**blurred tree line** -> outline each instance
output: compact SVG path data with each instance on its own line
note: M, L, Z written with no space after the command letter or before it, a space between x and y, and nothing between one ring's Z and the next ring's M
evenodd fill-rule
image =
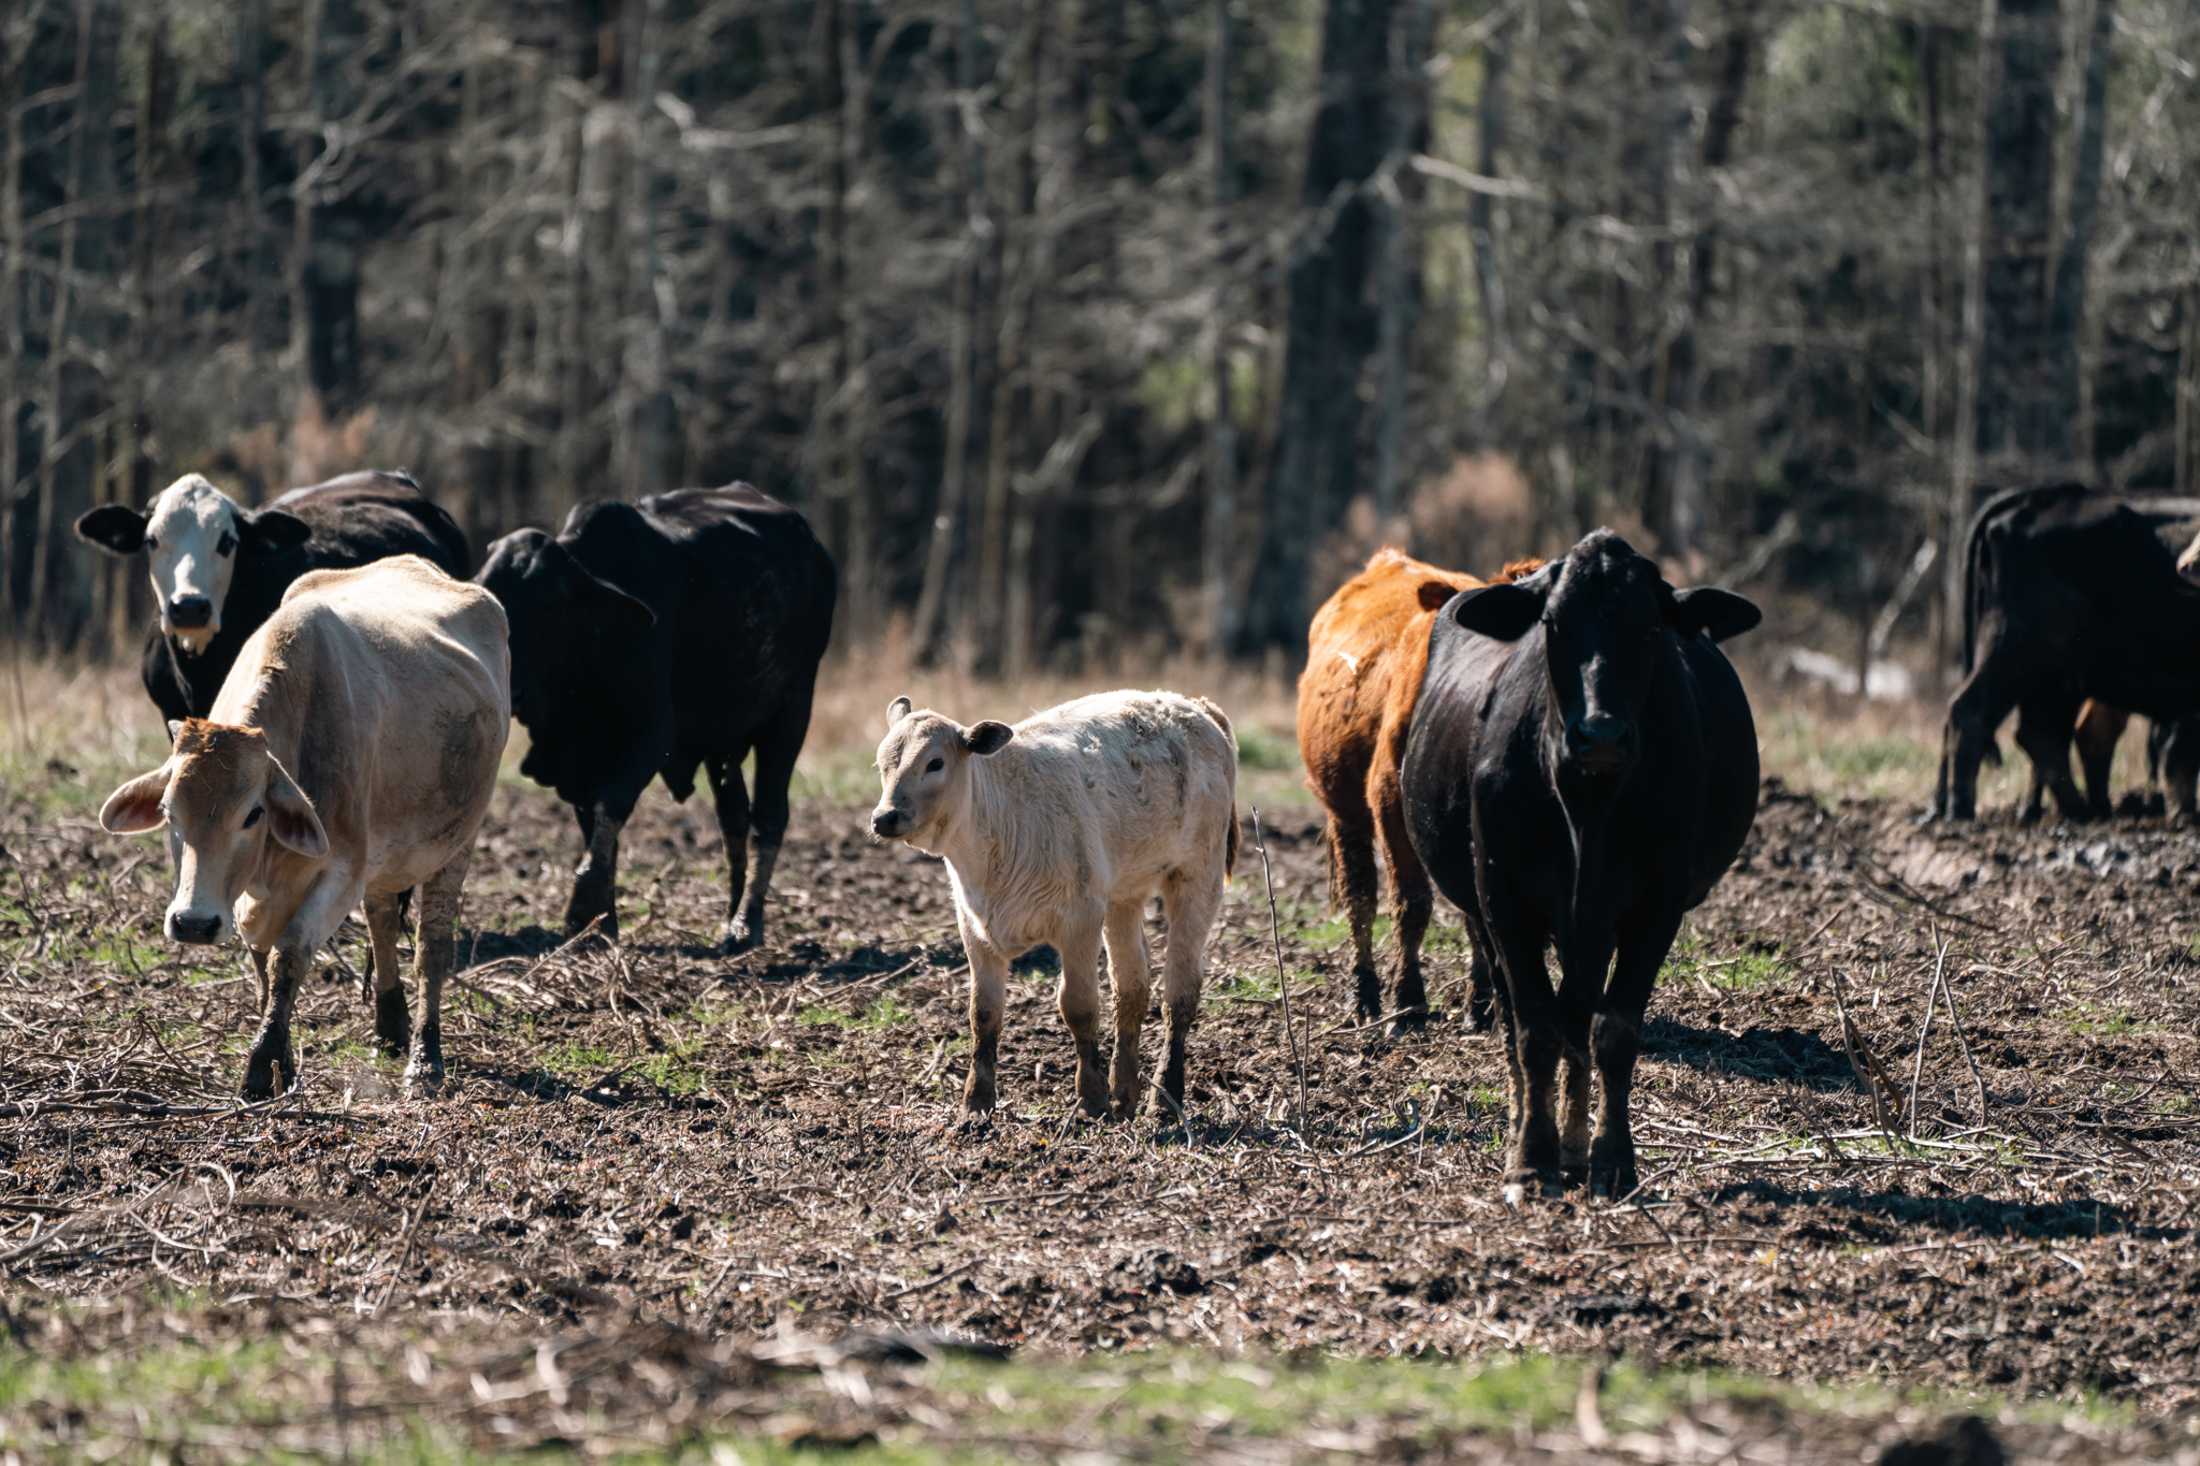
M1685 571L1795 587L1836 626L1937 627L1974 484L2074 475L2114 486L2200 490L2200 9L2186 0L125 0L10 0L0 11L0 602L12 631L57 648L130 644L147 611L140 576L69 537L77 512L203 470L250 501L356 466L409 466L476 538L559 518L576 499L744 478L803 504L844 567L844 641L900 624L919 649L1016 668L1137 638L1251 653L1295 644L1326 585L1380 539L1478 569L1612 522Z

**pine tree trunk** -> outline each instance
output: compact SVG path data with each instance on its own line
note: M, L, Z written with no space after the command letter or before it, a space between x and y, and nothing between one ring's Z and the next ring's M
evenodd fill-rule
M2083 464L2083 477L2091 479L2093 466L2092 396L2085 366L2084 345L2090 258L2094 238L2103 165L2107 79L2114 28L2114 0L2093 0L2093 17L2078 110L2078 131L2072 154L2067 222L2056 261L2047 325L2052 353L2051 410L2066 410L2075 433L2067 453Z
M2067 471L2071 455L2072 415L2059 400L2060 371L2050 310L2051 218L2047 202L2053 195L2056 126L2055 85L2062 45L2057 0L1986 0L1991 29L1981 40L1982 65L1995 73L1981 88L1984 125L1983 321L1976 407L1977 452L1986 473L2015 480L2037 479Z
M1230 573L1236 530L1236 440L1229 329L1230 211L1233 193L1231 177L1231 0L1211 0L1211 35L1206 74L1206 117L1211 265L1215 283L1207 327L1210 401L1206 445L1206 491L1203 508L1201 577L1204 645L1209 654L1221 653L1235 638L1237 618Z

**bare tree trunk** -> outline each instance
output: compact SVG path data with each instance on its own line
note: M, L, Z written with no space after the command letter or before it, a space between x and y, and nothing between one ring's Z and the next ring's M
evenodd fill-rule
M1977 399L1977 452L1991 470L2031 478L2067 470L2071 456L2072 412L2058 397L2057 350L2051 315L2051 218L2045 202L2052 197L2056 130L2055 87L2061 44L2057 0L1986 0L1992 39L1981 43L1982 65L1997 68L1993 85L1980 87L1984 120L1985 215L1983 264L1984 324Z
M2200 494L2200 281L2188 282L2181 293L2179 304L2182 317L2177 380L2175 390L2175 491L2181 495Z
M1211 655L1221 652L1235 639L1236 617L1230 570L1236 532L1236 440L1228 310L1229 299L1231 175L1231 0L1211 0L1211 34L1206 73L1206 122L1209 180L1209 228L1214 288L1207 326L1211 402L1208 417L1201 573L1204 647Z
M1490 415L1505 388L1510 373L1508 315L1496 238L1495 198L1489 190L1479 188L1469 195L1467 218L1482 333L1485 383L1477 404L1477 437L1487 439L1491 433ZM1477 170L1484 178L1496 178L1505 143L1507 119L1506 82L1515 42L1509 33L1521 27L1509 22L1493 27L1482 48L1482 76L1476 104L1477 130Z
M1949 329L1950 307L1944 233L1945 127L1941 75L1945 45L1944 27L1923 22L1916 27L1915 44L1919 64L1923 114L1923 188L1926 204L1925 266L1920 303L1923 328L1921 426L1946 480L1939 542L1950 549L1941 557L1942 585L1933 621L1933 677L1937 686L1951 663L1951 636L1960 623L1963 565L1961 538L1968 505L1969 487L1954 476L1950 402L1953 380L1961 375Z
M864 0L829 0L839 12L838 63L843 88L837 144L837 200L842 222L837 258L842 274L837 296L841 385L836 389L846 395L843 485L849 512L848 534L842 569L847 598L850 639L873 632L880 622L872 500L867 452L871 421L868 385L869 349L867 324L860 293L849 286L861 264L849 224L848 198L863 184L867 155L870 94L859 31Z
M2074 421L2074 455L2084 466L2089 480L2094 462L2091 383L2083 352L2090 260L2097 217L2104 149L2107 76L2114 33L2114 0L2095 0L2078 114L2078 132L2072 154L2067 222L2055 266L2047 326L2053 354L2053 401L2057 410L2068 410Z
M4 174L0 174L0 615L13 637L25 623L17 599L19 493L21 474L19 434L26 359L22 313L23 210L21 181L24 163L25 118L19 107L0 106L0 127L5 134ZM27 56L0 54L0 75L13 81L27 75ZM21 88L16 83L5 88L11 96ZM7 32L0 28L0 48L5 46Z
M629 277L633 290L623 313L626 336L622 368L620 482L625 492L640 496L676 487L680 468L675 460L680 439L674 424L674 408L666 377L667 302L660 290L662 270L657 241L657 217L650 141L656 94L665 0L635 0L631 7L633 36L627 59L634 79L627 100L626 216Z
M1425 66L1433 38L1433 17L1430 0L1402 0L1404 8L1392 31L1392 74L1388 148L1378 186L1381 231L1376 268L1376 294L1380 313L1376 354L1377 400L1374 501L1379 515L1387 520L1399 506L1403 448L1408 416L1408 356L1418 308L1420 281L1411 214L1419 196L1418 177L1408 165L1423 141L1428 99Z
M349 120L354 106L345 68L364 40L355 0L306 0L301 54L310 127L298 147L299 176L294 191L290 274L292 355L306 387L324 402L339 406L358 385L360 249L352 226L328 207L339 200L339 186L330 171L341 162L332 135Z
M268 0L238 0L236 11L235 74L240 97L237 120L241 171L240 192L243 216L240 230L244 280L249 283L245 312L247 341L255 348L268 337L268 293L262 286L268 261L260 148L266 125L265 82L265 47Z
M977 56L979 37L975 0L962 0L956 59L955 125L961 136L966 229L956 269L951 350L951 377L942 483L916 609L913 635L918 657L928 660L937 655L943 624L948 578L969 492L969 462L977 392L977 344L982 262L993 227L986 210L983 144L978 125Z
M1982 397L1987 345L1987 255L1993 211L1989 175L1994 165L1987 152L1993 134L1990 124L2002 75L1999 53L1999 0L1981 0L1982 18L1978 39L1979 75L1974 151L1980 160L1964 238L1964 291L1957 362L1956 398L1950 457L1950 513L1944 613L1951 627L1962 625L1967 561L1967 529L1983 443ZM1959 676L1969 668L1957 666Z
M168 166L170 116L173 110L175 79L168 52L168 16L156 7L145 14L145 74L137 124L135 203L131 236L130 295L135 318L130 328L134 340L153 344L167 339L155 284L155 236L160 220L159 190ZM124 377L125 409L116 440L128 443L110 477L110 497L133 505L149 500L153 462L147 447L150 425L146 399L146 372L132 369ZM145 582L132 561L101 556L110 578L109 617L105 632L111 652L128 650L138 628L134 591Z

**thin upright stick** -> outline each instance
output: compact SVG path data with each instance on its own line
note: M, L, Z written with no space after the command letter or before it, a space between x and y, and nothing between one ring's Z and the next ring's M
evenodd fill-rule
M1936 986L1946 1005L1949 1022L1971 1077L1978 1109L1978 1125L1983 1128L1987 1121L1988 1103L1982 1077L1958 1018L1951 984L1945 973L1945 965L1943 961L1936 964Z
M1282 1016L1295 1068L1298 1091L1298 1112L1297 1127L1302 1140L1306 1137L1307 1091L1306 1066L1291 1013L1287 975L1280 943L1280 918L1273 889L1272 873L1258 806L1251 806L1252 825L1261 859L1270 918L1274 958L1278 972Z
M1913 1067L1906 1108L1906 1132L1913 1140L1916 1136L1917 1122L1917 1100L1921 1081L1923 1060L1937 1005L1937 996L1949 947L1936 925L1931 928L1935 951L1935 963L1932 980L1929 984L1927 1010L1921 1025L1913 1060Z

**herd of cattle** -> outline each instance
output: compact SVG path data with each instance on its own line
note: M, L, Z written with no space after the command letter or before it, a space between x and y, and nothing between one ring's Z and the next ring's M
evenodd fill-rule
M579 506L556 535L525 528L495 541L477 570L457 525L403 473L363 472L292 491L255 512L189 474L141 510L104 505L79 519L78 534L113 554L146 556L160 612L143 657L144 686L170 723L170 757L109 796L100 823L118 834L166 829L177 883L164 928L178 942L243 941L260 981L262 1025L247 1060L243 1094L264 1100L298 1081L289 1021L300 976L352 911L366 914L378 1038L424 1092L441 1083L440 994L453 966L458 898L514 717L529 735L521 771L573 806L584 848L565 915L566 932L616 938L618 836L653 777L684 801L707 773L728 855L727 949L763 940L764 907L835 606L835 566L798 512L744 484ZM1429 1016L1419 952L1439 891L1463 913L1473 946L1468 1025L1506 1031L1509 1194L1578 1177L1617 1195L1637 1184L1628 1103L1646 1002L1681 922L1737 856L1756 814L1758 751L1748 699L1718 644L1758 625L1757 607L1719 588L1675 589L1617 534L1599 529L1553 561L1515 561L1489 582L1381 550L1314 617L1299 693L1299 738L1310 784L1328 812L1333 891L1349 911L1360 1019L1411 1031ZM1082 1111L1129 1118L1150 1086L1179 1115L1208 937L1238 853L1236 738L1225 712L1204 698L1128 690L1079 698L1016 723L962 723L897 697L887 709L871 833L944 858L971 975L967 1113L991 1113L1009 964L1040 944L1056 949ZM1995 497L1979 514L1968 544L1967 678L1951 706L1935 813L1967 819L1996 726L2013 708L2036 774L2029 814L2051 790L2066 816L2106 811L2107 754L2132 711L2149 716L2175 808L2192 813L2200 721L2200 665L2175 654L2200 634L2200 597L2180 577L2200 555L2200 501L2122 500L2062 485ZM1144 916L1158 894L1167 919L1162 1072L1142 1086L1138 1044L1152 989ZM1395 895L1400 968L1387 1007L1372 956L1378 849ZM416 891L416 1012L409 1012L396 954L402 901ZM1099 972L1104 949L1114 1001L1114 1051L1102 1067ZM2068 771L2073 738L2085 754L2090 800Z

